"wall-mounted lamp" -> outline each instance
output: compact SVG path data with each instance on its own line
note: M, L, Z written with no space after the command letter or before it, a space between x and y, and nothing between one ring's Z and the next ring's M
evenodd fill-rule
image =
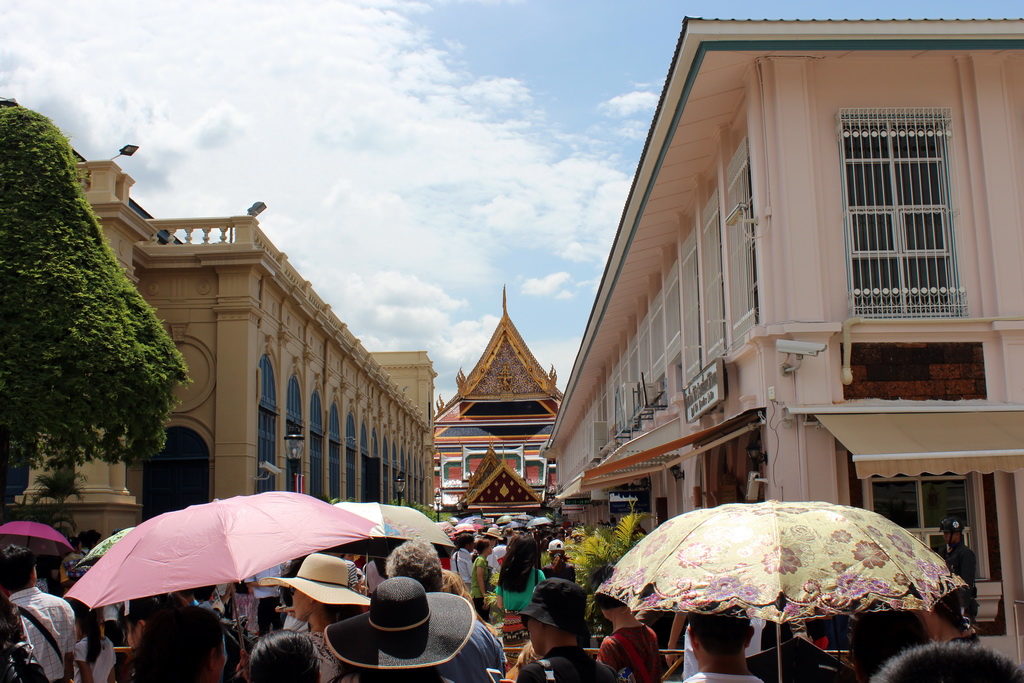
M399 472L395 478L394 485L395 490L398 495L398 503L401 507L403 499L403 495L406 487L406 480L403 473Z
M261 201L257 201L246 211L247 215L255 217L262 213L268 207L265 203Z
M669 468L669 471L672 475L676 481L685 480L685 472L681 469L680 465L676 464Z
M138 151L140 147L138 145L126 144L119 150L119 154L112 158L111 160L115 159L121 156L132 156Z
M755 466L759 466L767 462L767 455L764 451L762 445L759 440L750 443L745 449L748 457Z
M759 220L755 217L747 218L746 215L751 208L748 203L739 203L726 215L726 225L730 226L743 225L757 226Z
M304 443L304 437L299 426L295 425L289 424L287 428L287 432L284 437L285 447L285 454L288 460L295 462L301 459Z

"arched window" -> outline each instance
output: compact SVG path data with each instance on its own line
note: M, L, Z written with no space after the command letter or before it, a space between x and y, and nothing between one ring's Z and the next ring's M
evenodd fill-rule
M322 419L323 412L319 391L313 391L310 402L310 420L309 439L310 473L309 494L316 497L323 497L323 453L324 437Z
M341 444L340 421L336 402L331 404L329 423L328 473L328 497L332 500L340 498L341 494L340 474Z
M350 412L347 417L346 424L346 452L345 467L346 497L351 500L356 500L357 493L356 484L356 455L357 445L355 420L353 414Z
M258 461L276 464L276 423L277 413L275 381L273 367L270 359L267 355L263 355L259 362L261 392L258 410ZM258 470L257 490L260 492L276 490L276 476Z
M363 484L362 491L362 502L380 502L380 462L377 457L376 432L373 433L373 457L371 457L370 444L368 439L365 421L360 428L360 449L362 461Z
M380 454L377 430L374 428L371 432L371 451L375 466L379 468L380 478L378 494L376 500L383 503L390 503L389 491L390 477L389 469L387 466L387 458L381 458Z
M391 454L390 458L392 465L392 487L394 487L394 480L398 478L399 474L404 474L400 468L397 458L397 447L393 442L391 449ZM405 476L406 484L405 493L404 497L408 500L408 495L409 487L411 482ZM387 457L387 449L385 445L385 457ZM394 494L398 494L396 490Z
M389 461L388 452L388 439L383 436L382 463L384 472L382 486L384 493L382 497L382 502L387 503L391 503L391 497L387 494L393 490L394 484L392 478L395 474L393 470L389 469L387 465Z
M302 433L303 427L301 391L297 377L293 374L289 379L287 389L286 416L286 435L293 432ZM287 490L297 490L295 486L295 479L297 474L301 473L301 460L296 461L286 458Z

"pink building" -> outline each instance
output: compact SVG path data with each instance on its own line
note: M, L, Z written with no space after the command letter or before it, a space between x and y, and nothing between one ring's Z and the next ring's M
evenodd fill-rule
M1014 601L1024 599L1021 517L1024 495L1024 159L1024 21L711 21L687 18L546 454L557 459L563 509L591 521L615 515L607 499L647 498L658 521L698 507L748 500L825 500L875 509L937 546L939 520L953 513L964 518L979 562L979 622L993 644L1012 655L1020 643Z

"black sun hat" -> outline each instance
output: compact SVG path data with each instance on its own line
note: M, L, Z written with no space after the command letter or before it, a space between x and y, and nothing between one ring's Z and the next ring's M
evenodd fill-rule
M558 578L550 578L541 582L536 586L530 603L520 611L521 615L586 638L590 636L585 618L587 596L585 590L574 582Z
M475 615L473 606L461 596L445 593L426 593L420 583L407 577L395 577L382 582L371 597L369 612L328 626L325 633L329 649L343 662L370 669L407 669L427 667L449 661L463 648L473 631Z

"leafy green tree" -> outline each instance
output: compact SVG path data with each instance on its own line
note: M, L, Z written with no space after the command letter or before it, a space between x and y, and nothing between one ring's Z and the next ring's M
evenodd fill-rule
M164 426L176 402L173 390L187 380L185 363L153 311L126 276L104 238L101 226L82 192L77 166L69 142L45 116L21 107L0 108L0 492L5 490L8 465L42 466L51 471L70 468L96 458L109 463L138 461L161 451L165 437Z

